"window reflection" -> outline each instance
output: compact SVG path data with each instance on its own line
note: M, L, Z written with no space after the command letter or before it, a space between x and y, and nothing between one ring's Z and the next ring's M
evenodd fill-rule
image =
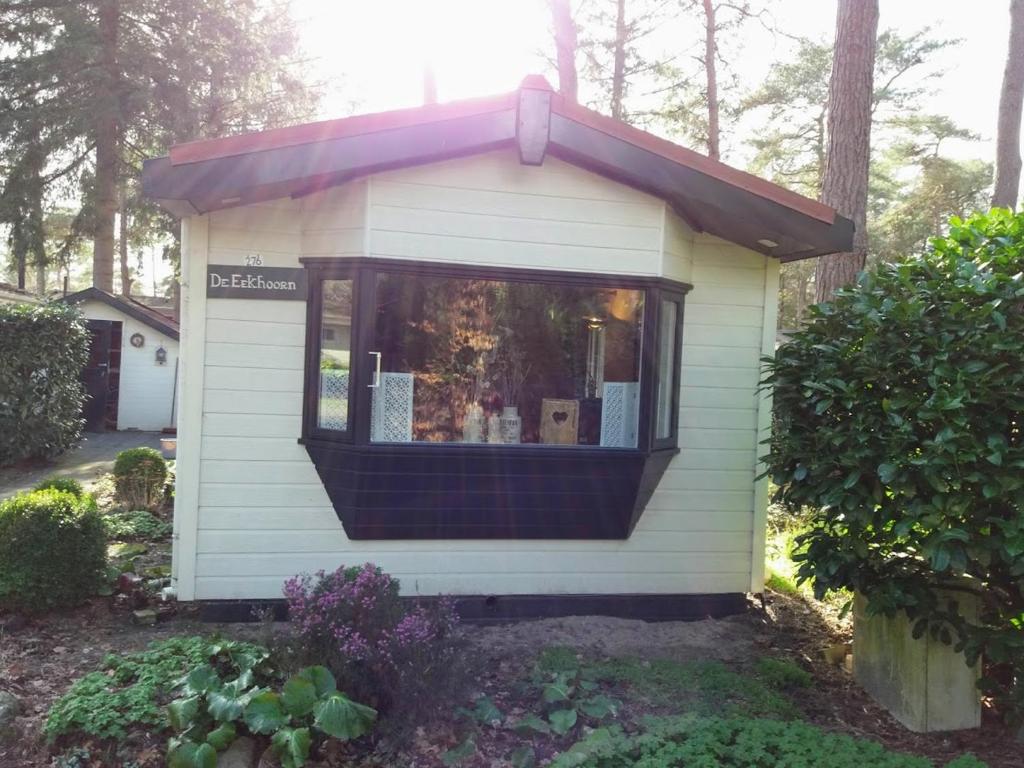
M675 359L676 338L679 306L675 301L663 300L661 304L660 321L658 371L655 428L655 439L668 439L672 434L674 392L677 387Z
M395 273L377 275L375 331L371 351L381 355L381 375L372 393L371 440L375 442L410 442L582 445L636 448L644 294L642 290L542 283L433 277Z
M348 428L352 313L352 279L342 280L323 280L322 285L321 335L319 368L320 372L320 395L318 409L318 428L345 432Z

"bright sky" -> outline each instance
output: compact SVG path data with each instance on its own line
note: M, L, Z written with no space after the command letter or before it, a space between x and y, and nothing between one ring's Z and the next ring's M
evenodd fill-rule
M514 90L526 74L542 71L557 88L557 78L545 59L553 49L547 0L293 0L312 79L326 84L321 118L415 106L422 103L424 64L430 61L436 76L439 100L447 101ZM929 25L938 38L962 38L960 45L937 54L926 71L945 71L931 85L936 91L926 99L926 110L952 116L957 123L981 135L982 142L945 146L946 153L963 158L992 158L998 99L1007 42L1008 0L881 0L880 29L892 27L907 35ZM754 89L775 62L786 59L793 43L782 36L774 36L757 24L748 24L742 41L732 43L730 59L743 85ZM794 36L804 36L830 43L834 37L835 0L774 0L770 12L775 26ZM652 45L670 49L679 40L701 43L683 23L666 25L650 38ZM733 141L725 159L742 164L742 152ZM148 262L139 279L151 291ZM167 268L157 261L158 278Z
M428 60L434 68L441 102L513 90L525 74L542 71L557 85L544 57L552 50L547 0L295 0L296 12L315 76L322 80L345 78L331 84L321 115L327 118L358 111L364 113L421 104L423 66ZM960 124L982 135L987 144L950 148L956 155L989 157L992 152L999 89L1006 48L1008 0L881 0L880 29L893 27L906 35L930 25L936 37L962 39L960 45L936 55L931 66L946 73L932 84L937 90L927 101L928 110L950 115ZM832 42L837 4L832 0L773 0L770 12L776 26L789 34ZM792 43L750 23L733 62L743 84L754 88L775 61L785 58ZM654 44L664 46L689 36L667 26Z

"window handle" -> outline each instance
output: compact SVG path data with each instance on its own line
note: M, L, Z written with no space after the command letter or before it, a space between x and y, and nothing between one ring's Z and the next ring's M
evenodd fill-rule
M375 372L373 381L368 386L371 388L379 388L381 379L381 374L382 356L381 352L371 351L367 353L376 357Z

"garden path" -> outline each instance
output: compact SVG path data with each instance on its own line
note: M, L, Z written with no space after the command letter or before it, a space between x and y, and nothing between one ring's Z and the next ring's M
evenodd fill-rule
M37 462L0 469L0 500L30 489L41 480L56 474L73 477L89 487L103 475L111 471L117 454L122 450L138 447L152 447L159 450L161 433L152 432L122 431L101 433L86 433L78 447L48 462Z

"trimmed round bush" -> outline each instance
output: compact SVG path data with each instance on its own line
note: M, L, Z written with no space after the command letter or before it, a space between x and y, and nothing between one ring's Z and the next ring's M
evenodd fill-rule
M93 498L87 494L80 498L66 491L47 489L17 496L0 503L0 609L37 613L51 609L74 606L95 593L102 583L106 566L106 538L104 525Z
M982 679L983 688L1002 698L1003 710L1024 718L1024 247L1024 215L999 209L964 220L952 219L947 237L935 238L924 256L866 271L857 284L812 309L809 324L778 349L765 383L774 386L774 424L768 469L779 489L776 500L792 513L809 510L810 529L796 539L800 579L812 581L818 597L834 589L852 589L866 596L869 612L891 615L904 611L912 621L915 637L926 633L955 647L972 664L980 658L1009 668L1004 680ZM964 599L976 602L979 611L964 610Z
M79 311L71 306L57 302L39 306L0 304L0 442L0 466L35 457L49 458L70 449L78 443L84 423L81 414L85 393L79 377L87 361L89 336Z
M52 489L66 492L80 498L85 494L84 488L80 482L74 478L63 476L53 476L38 483L34 488L35 491L47 490Z
M167 464L158 450L146 447L123 450L117 455L113 471L117 498L129 509L152 509L158 506L163 499L165 483L167 478Z

